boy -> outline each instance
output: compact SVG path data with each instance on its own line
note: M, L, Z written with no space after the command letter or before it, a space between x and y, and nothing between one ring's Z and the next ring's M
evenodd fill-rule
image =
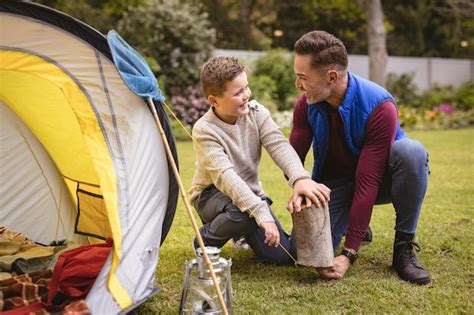
M201 67L201 83L204 94L211 106L208 112L196 122L193 129L194 147L196 158L196 168L190 192L190 199L204 223L200 230L205 245L221 248L230 238L236 240L243 236L261 262L282 265L291 264L291 257L279 245L283 246L294 258L296 254L295 241L286 234L270 209L272 201L265 195L258 177L258 166L261 155L261 145L265 148L275 162L289 178L288 183L294 190L288 206L297 211L301 210L302 196L306 199L305 207L310 207L312 202L319 207L328 203L330 191L324 185L320 185L310 179L310 175L303 167L296 153L272 119L268 110L255 101L250 101L251 92L249 88L245 66L241 64L237 58L220 56L212 58ZM336 276L327 271L325 275Z

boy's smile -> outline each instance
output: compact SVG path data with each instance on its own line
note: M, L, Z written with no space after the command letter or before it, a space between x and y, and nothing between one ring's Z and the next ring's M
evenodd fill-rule
M246 115L249 113L248 102L251 96L251 92L248 83L246 72L242 72L232 80L227 82L225 91L222 96L209 95L208 100L214 108L214 113L223 121L229 124L234 124L240 116Z

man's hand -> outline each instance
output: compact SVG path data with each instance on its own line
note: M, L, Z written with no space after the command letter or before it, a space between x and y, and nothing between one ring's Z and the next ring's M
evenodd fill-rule
M327 268L316 268L317 271L322 279L327 280L337 280L342 278L342 275L335 271L334 267L331 267Z
M340 273L341 278L343 278L345 274L348 270L351 264L349 258L343 255L340 255L334 258L334 269L339 275Z
M262 222L261 225L265 232L265 239L264 243L268 245L269 246L273 246L277 247L279 245L280 241L280 236L279 231L275 223L273 222Z
M330 189L323 184L316 183L316 182L310 179L304 178L306 179L300 179L295 182L293 188L293 192L292 196L288 202L288 206L287 207L290 213L299 212L304 208L308 208L313 204L318 208L325 205L329 202L330 198ZM303 205L303 200L305 200L305 204Z

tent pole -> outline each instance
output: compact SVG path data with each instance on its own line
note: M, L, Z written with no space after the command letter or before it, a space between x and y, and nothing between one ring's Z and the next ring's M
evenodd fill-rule
M211 275L216 293L217 293L220 304L224 314L228 315L228 311L213 268L209 258L202 238L197 224L192 212L190 203L188 199L181 179L168 142L154 105L152 99L148 96L147 101L148 105L153 114L153 116L157 125L164 144L164 145L168 159L172 167L173 172L176 178L183 201L194 230L205 261L207 265Z

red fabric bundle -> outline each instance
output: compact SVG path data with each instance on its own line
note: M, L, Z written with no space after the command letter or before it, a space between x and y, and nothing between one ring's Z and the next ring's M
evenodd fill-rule
M84 246L67 251L60 255L54 268L50 285L50 289L48 297L48 305L51 305L55 296L60 293L72 299L85 298L90 290L110 253L113 245L113 241L110 237L105 243Z

